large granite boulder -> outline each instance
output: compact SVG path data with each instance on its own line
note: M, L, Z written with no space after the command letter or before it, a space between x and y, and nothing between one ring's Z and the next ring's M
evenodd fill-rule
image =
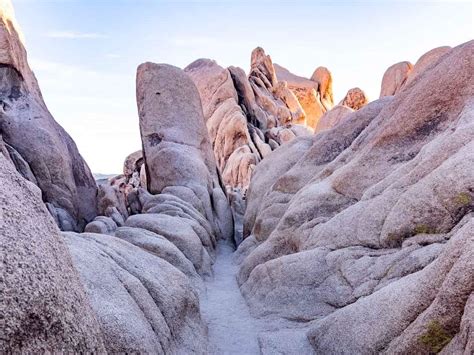
M24 179L4 156L0 153L0 254L2 260L0 290L0 350L5 353L54 353L59 351L71 353L104 353L104 346L100 329L75 269L73 267L70 256L58 229L41 199L41 191L32 183Z
M310 341L316 353L398 353L471 352L472 336L469 332L474 287L472 223L474 174L474 101L474 40L450 50L426 68L422 75L394 95L377 100L346 116L344 120L332 128L311 137L299 138L272 153L257 166L247 196L248 205L244 223L244 240L238 250L241 266L238 279L242 291L254 314L279 316L299 323L308 322Z
M328 68L320 66L316 69L311 76L311 80L318 84L318 90L322 105L324 106L326 110L330 110L333 107L334 103L332 84L332 75Z
M340 123L344 121L347 116L354 111L354 110L349 107L345 105L339 104L332 108L331 110L326 112L320 119L315 129L315 133L330 129L334 127Z
M394 95L402 89L406 82L410 74L413 69L413 65L408 61L404 61L395 64L389 67L384 74L381 85L380 97L389 96Z
M0 7L0 126L4 141L8 146L18 171L40 187L43 201L49 204L49 209L62 229L75 230L82 230L87 222L96 216L96 184L88 167L80 155L74 141L52 117L43 101L39 87L35 77L28 65L26 51L22 43L11 5L9 1L1 1Z
M173 187L185 189L192 193L193 197L198 199L203 211L204 218L213 226L214 233L220 238L231 238L233 232L232 217L225 195L220 185L219 177L203 115L199 94L192 80L181 70L175 67L150 63L146 63L139 66L137 74L137 99L140 121L140 129L142 138L144 162L146 169L148 191L153 194L160 194L167 188Z
M163 259L143 249L117 237L99 234L90 234L62 233L71 253L75 266L81 277L104 336L104 343L108 353L131 353L182 354L189 353L202 354L206 353L207 341L199 310L199 299L187 276ZM139 238L147 237L143 232Z

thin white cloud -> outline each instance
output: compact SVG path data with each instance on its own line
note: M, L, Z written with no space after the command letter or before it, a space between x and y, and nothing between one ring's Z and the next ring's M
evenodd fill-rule
M48 32L45 36L50 38L63 39L103 39L108 38L108 36L104 34L98 33L89 33L70 31L54 31L50 32Z

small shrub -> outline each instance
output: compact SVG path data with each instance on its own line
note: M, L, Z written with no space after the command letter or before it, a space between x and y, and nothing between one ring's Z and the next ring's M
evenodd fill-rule
M419 224L415 226L414 231L414 235L423 234L436 234L436 229L430 227L430 226L423 224Z
M465 192L460 192L454 199L455 203L460 206L465 206L471 204L472 200L472 199L471 195Z
M429 351L434 353L438 353L451 341L452 337L440 324L437 320L433 320L428 323L427 329L428 328L426 332L420 336L419 340Z

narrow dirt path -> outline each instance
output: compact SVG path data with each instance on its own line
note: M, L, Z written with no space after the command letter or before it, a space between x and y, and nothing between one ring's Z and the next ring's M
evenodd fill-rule
M217 246L216 261L214 265L214 278L206 281L206 291L203 295L201 301L201 309L204 320L207 323L209 331L210 354L243 354L247 355L260 354L257 336L259 329L256 319L251 316L247 304L242 296L236 280L236 275L239 267L234 263L233 253L234 249L227 241L220 241Z

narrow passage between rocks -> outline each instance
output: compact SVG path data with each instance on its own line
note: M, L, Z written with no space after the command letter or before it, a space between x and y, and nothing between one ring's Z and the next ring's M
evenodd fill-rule
M258 345L257 336L259 330L257 326L257 320L250 315L249 309L241 293L236 280L236 275L238 271L238 265L234 262L233 247L229 242L222 240L218 244L216 252L216 260L213 267L214 271L214 277L206 281L206 290L201 299L201 308L203 317L208 326L210 347L210 354L259 354L260 350Z

